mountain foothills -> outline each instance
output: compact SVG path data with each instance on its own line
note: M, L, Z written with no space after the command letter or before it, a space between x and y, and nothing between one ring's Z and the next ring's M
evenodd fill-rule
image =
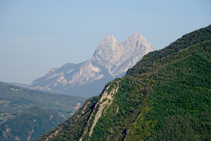
M46 132L52 128L58 126L62 121L63 123L63 118L57 114L51 111L40 108L35 106L25 110L19 114L18 114L13 118L1 124L0 125L0 140L9 141L30 141L35 140L41 136L42 134Z
M54 141L61 140L75 140L79 141L88 140L94 141L105 140L189 140L211 140L211 25L185 35L162 50L151 52L144 56L142 60L137 63L132 69L129 69L124 77L115 79L107 84L100 95L88 99L80 109L73 116L63 123L42 136L37 140L50 140Z
M117 77L121 77L124 76L127 70L132 67L146 54L154 50L151 46L149 42L140 34L134 33L124 42L119 43L112 34L102 40L98 46L92 58L82 63L76 64L70 63L66 64L59 68L52 69L44 76L35 80L30 84L30 88L33 89L42 90L51 92L62 93L70 95L80 96L88 98L96 95L100 94L105 84Z
M81 97L71 96L38 91L20 87L6 83L0 82L0 140L10 141L11 140L28 140L26 141L34 140L38 138L43 134L52 128L58 126L62 122L72 116L80 107L84 103L85 99Z
M27 89L9 84L1 82L0 83L0 123L4 122L11 118L15 116L22 111L33 106L38 106L42 108L51 110L61 116L65 119L66 119L73 115L73 113L77 111L82 104L84 103L85 99L81 97L69 96L68 95L56 94Z

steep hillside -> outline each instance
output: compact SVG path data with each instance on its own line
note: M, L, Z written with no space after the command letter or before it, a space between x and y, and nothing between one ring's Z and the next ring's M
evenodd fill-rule
M101 94L86 101L79 111L75 113L72 117L62 124L43 135L39 140L76 140L80 141L85 140L145 140L211 140L211 66L211 26L209 26L190 33L177 40L162 50L152 52L144 56L142 60L136 64L133 68L128 71L125 77L116 79L108 83Z
M7 141L32 141L37 139L38 138L47 131L54 127L58 126L63 120L64 119L60 116L56 114L51 111L39 108L40 107L32 107L28 109L15 116L15 118L11 119L1 124L0 125L0 140Z
M0 123L1 123L13 117L17 114L26 109L31 107L32 106L38 106L42 108L48 109L53 111L59 115L66 119L73 115L83 103L85 99L81 97L70 96L66 95L56 94L44 92L33 90L28 89L12 85L6 83L0 82Z
M89 98L96 95L100 94L104 86L110 81L117 77L121 77L125 74L127 70L135 65L143 56L149 52L155 50L151 46L149 42L140 34L134 33L124 42L119 43L112 34L102 40L98 46L92 58L84 62L78 64L68 63L59 68L55 68L51 70L44 76L33 81L30 85L30 89L35 89L47 91L60 93L64 93L70 95L81 96Z

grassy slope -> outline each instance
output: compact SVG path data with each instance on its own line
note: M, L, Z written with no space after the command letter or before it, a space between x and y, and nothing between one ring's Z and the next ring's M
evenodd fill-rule
M93 133L89 140L147 140L151 139L154 140L158 139L163 140L186 140L194 138L200 140L210 139L210 102L211 77L210 73L211 67L210 63L211 57L210 47L211 33L211 26L198 30L184 36L165 48L159 51L152 52L145 56L143 58L140 62L127 72L126 76L120 79L117 79L111 82L106 86L119 85L118 92L114 95L114 99L111 105L106 109L94 128ZM78 140L82 134L83 129L92 112L95 105L100 96L99 97L89 99L75 115L60 126L44 135L41 137L44 139L61 128L60 133L51 140ZM88 140L89 136L85 134L82 140ZM90 126L93 121L91 120L87 130L90 130ZM84 108L88 105L88 108Z
M63 117L66 118L70 117L76 110L74 109L77 105L78 102L81 102L82 105L85 100L85 99L80 97L70 96L59 94L55 94L44 92L32 90L12 85L6 83L0 82L0 123L10 118L24 110L31 107L32 106L38 106L42 108L49 109L53 111Z

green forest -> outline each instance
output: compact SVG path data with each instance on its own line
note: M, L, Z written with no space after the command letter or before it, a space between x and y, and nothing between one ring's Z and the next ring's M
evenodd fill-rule
M35 140L39 137L44 133L52 128L53 128L59 125L63 120L64 119L60 116L51 111L35 106L25 110L13 118L12 118L1 124L0 125L0 140L10 141L17 140Z

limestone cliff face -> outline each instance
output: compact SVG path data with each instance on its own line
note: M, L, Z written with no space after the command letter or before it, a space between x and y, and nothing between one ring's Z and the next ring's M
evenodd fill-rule
M109 35L100 42L92 58L84 62L79 64L75 64L69 63L57 69L53 69L49 71L46 75L33 81L30 85L30 89L36 89L48 91L68 94L86 97L90 97L99 94L103 88L106 83L117 77L123 76L129 68L133 67L145 54L154 50L151 46L149 42L140 34L134 33L124 42L119 42L115 39L113 35Z

